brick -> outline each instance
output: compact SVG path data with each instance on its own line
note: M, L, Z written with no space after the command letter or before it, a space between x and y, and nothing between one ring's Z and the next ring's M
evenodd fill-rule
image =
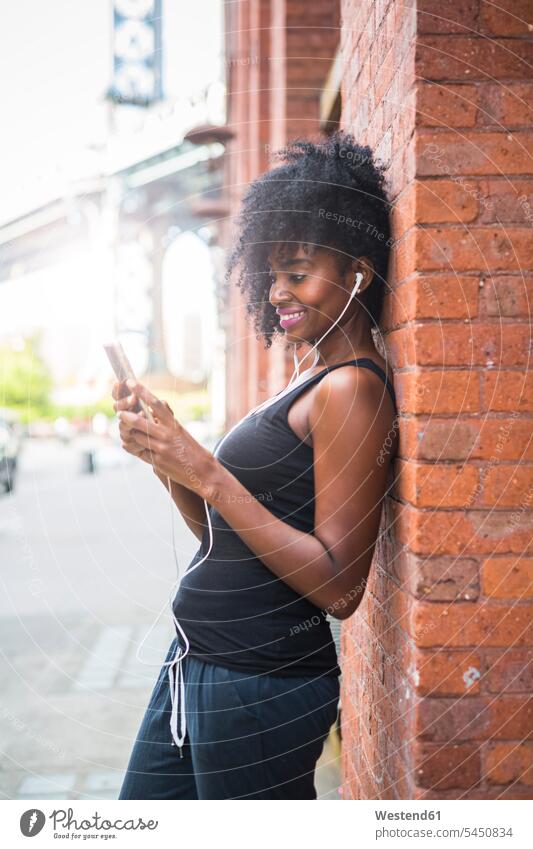
M398 541L412 552L421 555L435 556L446 555L497 554L533 552L533 516L531 512L511 511L484 511L471 509L467 511L446 510L422 511L407 504L394 503L396 517L394 524Z
M409 138L402 152L402 156L397 156L394 162L398 163L398 168L395 173L391 166L391 174L395 175L398 182L410 181L414 180L417 174L416 144L417 134L413 133L412 138Z
M443 461L468 459L475 457L474 448L479 437L480 423L478 419L465 420L461 418L439 420L435 417L423 422L418 418L400 419L400 456L414 459Z
M511 598L520 599L533 598L533 558L524 557L520 558L499 557L486 559L482 567L482 586L484 595L494 598L511 599Z
M530 172L533 155L533 132L519 131L515 133L467 131L463 133L426 131L418 130L416 137L417 173L418 177L447 176L457 179L463 175L470 176L526 174Z
M481 83L477 88L479 106L478 119L479 126L487 126L496 125L500 130L523 126L527 127L531 126L532 114L533 83L531 81L517 82L508 81L504 86L494 83Z
M454 127L472 127L476 124L478 93L478 87L466 84L455 85L419 82L417 87L416 100L416 126L434 126L447 128Z
M409 366L449 366L480 365L489 367L527 363L530 356L531 330L527 324L452 324L447 322L440 324L437 321L423 324L417 323L390 333L387 339L387 346L394 369Z
M530 127L532 122L532 111L533 83L517 83L500 87L500 121L506 128L524 125Z
M493 462L500 462L508 460L519 460L524 461L533 460L533 440L531 439L532 423L531 419L522 420L516 416L515 417L491 419L485 416L480 424L479 438L473 449L471 458L489 459Z
M382 99L386 94L390 87L396 70L394 60L394 52L392 47L386 52L381 53L382 58L380 72L375 81L374 94L376 103L380 103Z
M479 0L465 0L459 6L455 0L417 0L417 33L463 33L470 30L477 31L478 6Z
M471 227L467 230L441 227L416 230L415 251L411 261L418 271L445 270L459 272L482 270L499 271L514 271L524 268L533 268L533 242L530 229L515 227Z
M486 277L489 272L512 272L533 267L533 248L529 229L525 227L472 227L442 225L438 226L411 229L396 245L391 260L391 277L399 284L416 273L423 273L444 271L450 274L459 274L463 272L482 272Z
M417 602L413 607L411 614L411 630L417 646L424 648L442 646L451 648L468 647L533 645L533 622L530 605L506 604L491 602L478 603L462 602L449 605L425 602Z
M397 467L397 476L396 484L401 497L418 507L469 507L478 489L479 472L476 467L456 464L451 465L442 463L428 464L398 462Z
M459 222L471 222L478 216L478 201L472 192L468 191L466 187L458 181L437 179L425 179L416 183L416 219L418 223Z
M389 295L384 324L386 329L411 321L428 318L432 319L475 318L477 313L477 304L479 289L479 282L477 278L463 275L417 275Z
M480 213L477 223L488 224L502 224L506 222L513 224L525 225L530 227L533 222L533 180L508 177L502 179L489 177L480 182L483 198L487 198L488 202L484 200L480 203Z
M533 786L533 743L525 742L518 745L514 743L494 743L488 747L485 766L487 781L491 784L510 784L515 781L526 785Z
M428 743L416 742L413 747L414 769L415 782L419 786L430 788L441 791L452 788L470 788L479 783L481 775L481 758L479 746L472 744L460 744L445 746Z
M391 228L394 235L393 237L396 241L416 223L416 183L412 181L401 193L395 200L391 208L391 219L392 223Z
M481 2L477 25L479 32L494 35L511 35L516 36L523 35L530 36L533 29L533 12L530 0L498 0L498 4Z
M471 371L449 370L443 371L429 371L421 369L414 372L404 373L398 373L395 378L395 388L397 392L399 408L406 413L430 413L434 415L441 413L463 413L478 411L480 402L479 393L479 375Z
M413 664L415 679L417 681L416 692L420 695L447 696L473 696L479 693L482 674L482 662L480 653L473 651L433 650L423 650L417 649L413 655Z
M486 506L526 508L533 506L533 466L518 465L497 465L491 467L484 480L483 491L483 502Z
M473 418L439 419L435 417L424 421L418 417L400 418L400 446L399 457L410 459L447 461L460 460L490 460L491 464L508 460L518 460L525 462L533 460L532 420L516 417L504 417L490 418L486 415L483 419Z
M489 733L491 719L487 700L480 697L465 699L461 697L456 699L450 698L432 698L427 697L419 699L414 711L414 728L413 732L419 739L437 743L457 743L464 741L486 739Z
M488 717L486 732L486 739L527 740L533 739L533 699L532 695L522 696L505 695L494 699L493 696L487 704L486 713Z
M456 511L438 511L422 514L413 529L413 550L420 554L430 554L434 556L442 554L504 554L508 552L533 551L533 515L508 510L494 511L469 510L467 515Z
M479 583L478 562L472 558L457 558L447 557L421 558L411 554L403 553L400 557L396 558L398 577L402 584L414 597L430 601L434 601L477 600L479 593Z
M529 41L503 38L483 39L458 35L451 38L446 35L424 35L419 36L416 49L415 70L417 76L426 80L443 80L456 82L462 80L470 82L475 79L493 81L495 68L499 79L529 79L533 60L533 43Z
M530 305L533 300L533 277L507 276L489 275L484 280L484 284L481 290L480 307L484 315L502 318L513 317L528 317L530 310Z
M502 651L490 650L486 651L486 662L487 666L484 679L488 692L499 693L525 692L530 693L533 689L533 649L511 647Z
M514 371L500 369L496 371L486 371L483 376L484 384L483 388L484 402L484 408L494 411L510 412L533 411L533 371Z

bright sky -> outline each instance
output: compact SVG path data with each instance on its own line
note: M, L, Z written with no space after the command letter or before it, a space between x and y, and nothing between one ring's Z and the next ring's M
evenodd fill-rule
M112 62L112 0L18 0L3 6L0 30L0 95L2 126L2 154L0 161L0 222L8 221L65 191L71 178L100 171L110 162L102 152L109 130L109 108L103 97L111 82ZM65 369L75 370L80 379L92 372L101 336L108 334L111 325L109 284L102 276L98 258L77 256L57 265L0 285L0 337L16 329L23 333L40 326L45 329L44 348L59 379L66 378ZM146 138L147 151L165 139L179 141L180 133L196 121L183 103L184 98L198 95L205 87L223 77L221 0L198 0L194 4L176 0L163 0L163 42L165 103L155 111L167 117L162 121L143 111L144 132L134 135L126 129L132 112L123 108L115 118L115 132L119 131L119 150L126 153ZM189 277L197 270L198 261L204 275L207 269L194 248L174 259L179 268L167 263L168 273L175 279ZM207 284L200 288L209 300L211 287Z
M111 82L112 62L112 0L17 0L3 5L0 29L0 96L2 127L2 156L0 160L0 220L11 219L26 209L30 199L44 193L50 186L78 172L82 164L89 170L98 166L92 145L102 144L106 140L108 108L103 98ZM163 77L168 109L177 100L197 93L222 75L222 0L198 0L191 4L179 0L163 0Z

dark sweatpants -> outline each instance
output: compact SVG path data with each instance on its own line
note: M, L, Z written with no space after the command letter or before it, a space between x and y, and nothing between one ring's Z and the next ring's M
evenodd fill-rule
M171 701L167 667L162 667L133 748L119 799L315 799L314 770L328 733L337 716L339 681L336 676L308 677L289 677L241 672L198 660L188 654L183 660L187 730L182 759L172 741L170 729ZM166 661L172 660L176 649L176 639L169 649Z

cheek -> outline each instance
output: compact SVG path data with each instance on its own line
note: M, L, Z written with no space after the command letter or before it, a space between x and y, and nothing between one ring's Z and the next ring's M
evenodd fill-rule
M315 318L319 319L329 315L335 312L335 306L337 298L336 293L336 289L329 280L323 279L315 279L306 286L305 294L303 291L299 299L308 306L313 312Z
M314 309L322 310L327 299L330 288L323 280L316 279L306 283L297 294L299 300Z

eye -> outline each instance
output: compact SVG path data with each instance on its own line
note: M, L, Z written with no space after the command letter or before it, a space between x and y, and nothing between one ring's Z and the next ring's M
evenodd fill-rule
M306 275L304 274L299 274L293 273L295 274L290 274L289 277L291 281L297 283L301 282L305 279Z

